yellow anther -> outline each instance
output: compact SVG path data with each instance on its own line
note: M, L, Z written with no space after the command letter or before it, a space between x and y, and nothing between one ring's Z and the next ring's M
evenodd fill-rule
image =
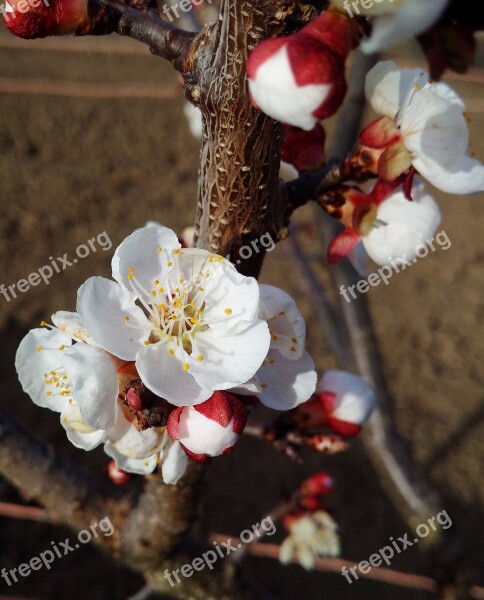
M42 326L40 327L44 327L48 325L47 324L45 321L41 321L40 325Z
M151 345L150 344L149 340L145 340L143 343L145 344L143 345L149 346L147 345Z
M167 264L168 267L172 267L173 265L173 264L170 260Z
M157 292L156 290L152 290L151 293L152 296L156 296Z
M184 371L188 371L189 369L189 365L186 363L183 364L183 369Z
M170 355L174 355L175 352L174 351L171 347L170 349L169 347L168 352Z
M179 281L180 284L183 284L185 282L184 278L180 278Z
M198 355L197 357L197 361L203 361L204 359L203 355Z
M159 291L162 293L165 293L165 288L163 287L161 287Z
M233 309L227 308L226 308L224 312L225 312L226 315L231 315L233 311L231 310Z
M157 249L158 254L159 252L160 254L163 250L163 248L159 247Z
M64 344L63 346L62 344L58 349L61 351L63 351L65 348Z
M124 320L126 323L129 322L130 319L129 316L125 316L124 319Z
M37 352L39 352L43 349L42 346L40 346L40 345L36 347Z
M129 273L128 276L128 280L132 280L134 277L133 273Z
M154 282L153 282L155 286L158 286L160 282L158 281L160 280L154 280Z
M181 250L179 249L177 249L172 252L174 253L172 254L177 255L181 253Z

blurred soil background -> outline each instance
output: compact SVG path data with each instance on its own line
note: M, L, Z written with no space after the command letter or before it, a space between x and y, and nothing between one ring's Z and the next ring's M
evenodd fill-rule
M129 40L112 37L99 39L63 39L27 42L12 38L3 27L0 33L0 283L11 285L66 252L72 257L77 246L105 231L114 245L110 251L99 250L52 278L49 286L42 284L8 302L0 295L0 403L36 435L83 464L101 479L107 459L101 449L86 454L67 443L57 415L36 407L21 390L13 367L16 348L27 331L59 309L74 310L77 287L90 275L110 276L110 260L115 247L132 231L152 218L178 231L194 222L199 144L189 132L183 112L184 98L172 67ZM468 566L477 584L481 542L484 490L482 475L484 447L482 336L483 197L450 197L436 192L444 214L443 226L453 244L449 250L438 250L367 294L395 407L398 428L419 465L438 488L453 522L452 532L461 534L470 545ZM307 453L304 466L295 465L255 440L244 439L235 455L212 461L208 470L198 530L234 535L257 522L307 475L317 470L331 470L338 488L326 504L340 524L344 559L362 561L407 530L373 471L360 441L355 441L348 452L335 458ZM91 543L55 562L51 570L41 570L9 588L0 578L0 595L38 600L124 600L143 586L142 579L106 558ZM308 573L298 566L283 567L273 560L248 558L246 571L282 600L360 599L427 600L432 594L365 581L349 584L340 574ZM296 298L308 324L308 348L316 359L319 373L335 367L305 282L294 261L288 240L268 256L261 281L283 287ZM0 518L0 568L12 569L72 534L57 526ZM484 161L484 52L480 64L468 76L447 79L468 102L473 151ZM393 559L392 568L415 573L429 572L417 545ZM10 484L0 480L0 501L16 502L21 500ZM307 207L299 212L296 221L306 227L313 215ZM399 54L403 65L419 56L414 47ZM271 542L284 539L281 524Z

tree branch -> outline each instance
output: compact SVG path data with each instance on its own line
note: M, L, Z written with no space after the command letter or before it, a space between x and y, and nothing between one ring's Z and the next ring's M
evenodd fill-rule
M82 529L109 516L114 525L119 511L114 486L96 484L90 476L65 458L56 454L53 448L33 438L23 429L18 426L4 411L0 409L0 474L16 486L25 498L43 505L54 520L74 528ZM111 538L100 536L98 539L108 544L114 544L117 536L116 532Z
M114 31L120 35L127 36L148 45L152 53L169 60L180 72L183 68L185 59L196 34L182 30L162 19L156 11L141 11L126 5L121 0L88 0L91 5L99 5L104 8L113 10L114 26Z
M149 479L145 489L136 506L129 515L126 521L121 535L123 547L129 550L129 555L125 558L143 570L154 569L160 566L164 559L176 549L191 526L196 515L197 500L200 496L200 488L204 467L195 463L190 463L184 477L176 486L166 485L159 476L154 476Z

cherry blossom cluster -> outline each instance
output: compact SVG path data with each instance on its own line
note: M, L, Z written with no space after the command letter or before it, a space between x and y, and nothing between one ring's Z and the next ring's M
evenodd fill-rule
M315 390L317 378L312 359L304 349L306 330L304 320L291 297L278 288L259 284L255 279L241 275L227 259L203 250L183 247L174 232L162 226L150 224L127 237L116 250L112 262L112 280L99 277L91 277L78 289L76 313L61 311L52 315L52 324L30 331L21 343L17 353L16 366L22 386L37 405L57 412L69 440L77 447L90 450L102 444L106 453L116 462L108 468L111 475L119 484L127 480L116 469L134 473L151 473L160 463L165 483L176 483L185 471L188 457L199 462L233 451L246 424L248 412L258 401L275 410L289 410L308 400Z
M484 191L484 166L469 154L468 116L463 101L448 85L431 81L422 69L399 69L393 61L384 61L377 64L367 75L365 90L367 101L379 117L363 130L353 151L345 160L349 184L337 186L318 199L322 208L346 227L329 245L328 259L331 264L346 256L363 264L367 255L381 266L413 259L417 249L432 238L441 222L440 208L422 183L424 179L442 191L453 194L471 194ZM249 91L254 105L284 125L285 136L282 158L299 172L316 171L325 165L325 135L321 120L335 113L344 99L346 88L344 77L345 60L351 48L351 18L333 6L294 35L265 40L254 49L248 60ZM372 38L366 40L366 50L372 50L379 39L382 43L397 24L406 36L415 25L416 5L411 1L395 3L393 9L376 9L368 15L376 18ZM423 2L421 8L425 12L421 26L428 27L441 13L447 2ZM371 189L365 191L351 182L372 179L378 179ZM392 13L392 19L384 18L388 10ZM344 3L333 2L341 8Z

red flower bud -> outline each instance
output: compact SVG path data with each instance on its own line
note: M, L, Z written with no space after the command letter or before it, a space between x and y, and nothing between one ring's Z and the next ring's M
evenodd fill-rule
M112 480L114 484L119 485L124 485L131 480L131 475L130 475L121 469L116 466L115 461L110 461L107 466L106 470L108 477Z
M371 386L360 377L341 371L328 371L321 380L321 387L320 400L327 417L327 424L334 432L345 437L351 437L357 435L361 430L363 424L367 421L376 405L376 398Z
M182 447L188 456L196 462L204 462L210 457L228 454L234 451L247 420L247 411L245 405L234 396L225 392L216 391L207 401L192 407L179 407L170 414L167 426L168 432L172 439L179 440Z

